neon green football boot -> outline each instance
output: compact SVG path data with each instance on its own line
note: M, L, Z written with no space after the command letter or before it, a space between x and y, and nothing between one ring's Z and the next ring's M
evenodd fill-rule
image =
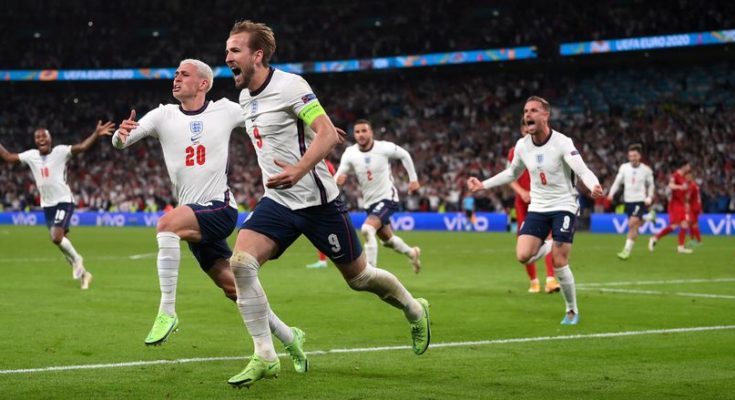
M159 312L150 331L145 339L145 344L149 346L154 345L160 345L164 343L172 333L176 331L178 327L178 320L177 316L171 316L162 312Z
M428 349L431 338L429 316L429 303L426 299L420 298L415 299L421 304L424 312L423 316L419 320L410 323L413 346L413 350L416 355L421 355Z
M617 253L617 257L622 260L626 260L630 258L630 252L628 252L624 250L620 251L622 252Z
M305 334L301 329L295 327L291 327L294 337L293 341L289 344L284 346L293 361L294 368L297 373L305 373L308 369L308 359L303 349L303 345L306 341Z
M250 361L244 370L229 379L228 383L234 387L240 388L243 387L249 387L258 380L265 379L276 378L280 372L280 362L278 358L273 361L269 362L261 360L257 355L253 355Z

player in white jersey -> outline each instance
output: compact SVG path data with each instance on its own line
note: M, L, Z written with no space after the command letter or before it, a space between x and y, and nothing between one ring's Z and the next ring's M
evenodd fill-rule
M525 102L524 113L528 135L518 140L514 150L515 156L507 169L489 179L482 181L474 177L468 178L468 188L474 192L506 184L516 180L527 168L531 178L531 200L528 214L518 238L516 252L518 260L524 265L544 257L551 250L555 272L566 304L566 313L561 322L564 326L578 324L579 313L576 301L576 291L573 274L569 266L569 254L572 246L576 217L578 210L577 193L574 181L574 174L580 177L590 191L593 198L603 196L602 189L596 176L588 168L570 138L557 131L551 129L548 123L551 109L549 103L543 98L532 96ZM553 251L550 241L543 242L551 229L553 240Z
M340 136L306 81L299 76L273 69L268 63L277 46L272 30L264 24L241 20L233 26L226 44L226 63L232 70L236 87L241 90L240 104L245 113L247 130L255 148L265 187L265 194L239 232L231 263L236 281L240 313L254 343L254 355L244 370L227 381L234 386L249 386L260 379L276 377L280 371L280 364L269 333L267 321L268 300L258 278L258 271L267 260L279 257L302 233L321 251L329 256L353 290L373 292L386 302L402 310L410 323L414 353L421 354L427 349L430 340L428 302L414 298L390 272L368 265L348 213L338 199L338 189L323 160L340 140Z
M66 163L73 155L85 152L95 143L99 136L111 134L115 123L98 121L95 131L83 141L74 145L59 145L52 147L52 138L50 133L47 129L39 128L34 133L34 139L37 149L33 149L20 153L10 153L0 144L0 158L9 163L21 163L29 167L41 196L41 206L44 210L46 224L49 229L51 241L58 246L67 261L72 267L73 278L80 281L81 289L88 289L93 275L85 270L83 263L83 257L79 255L67 236L71 217L74 211L74 200L73 195L66 181Z
M362 226L361 231L365 241L364 245L368 263L373 266L377 266L377 257L378 249L376 235L380 238L384 246L408 257L415 273L420 272L420 248L407 245L402 238L393 233L390 222L390 216L399 209L398 192L393 183L394 179L391 172L391 160L400 160L409 175L408 194L418 191L420 185L411 156L406 150L391 142L374 140L372 127L369 121L363 119L355 121L353 128L356 144L348 147L342 155L335 179L339 186L345 185L348 173L353 173L357 178L368 216Z
M179 325L175 309L176 291L180 260L180 240L185 240L201 267L231 300L236 300L236 290L228 259L232 254L226 240L236 226L238 213L236 203L227 183L227 167L230 137L233 130L242 129L244 121L239 105L226 99L206 101L206 94L212 87L213 72L208 65L198 60L186 59L181 62L174 75L172 93L181 104L161 105L136 122L134 109L112 138L115 148L126 148L148 135L157 138L161 144L174 195L180 205L159 218L157 225L158 256L157 263L161 296L158 314L151 330L145 340L146 345L162 344ZM269 308L267 318L271 330L287 346L298 372L305 372L306 357L301 349L301 339L295 340L301 330L287 327Z
M653 173L651 168L641 162L642 148L641 144L633 144L628 147L628 156L629 162L621 165L617 175L609 191L608 198L611 201L622 183L624 187L623 199L625 206L625 211L628 216L628 232L626 241L623 250L616 255L622 260L627 260L630 256L635 241L638 235L638 231L643 217L652 201L654 193L654 184Z

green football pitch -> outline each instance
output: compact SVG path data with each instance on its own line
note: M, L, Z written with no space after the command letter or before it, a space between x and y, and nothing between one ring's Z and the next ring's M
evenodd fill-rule
M406 242L423 248L423 271L414 276L405 257L381 247L378 264L396 274L413 294L431 301L432 347L421 357L410 351L410 331L401 313L370 294L351 291L334 268L315 270L303 267L317 257L308 241L300 239L281 259L267 263L260 275L273 309L285 322L305 330L311 367L307 374L296 374L288 358L282 358L282 373L277 379L258 382L250 389L234 390L225 381L244 367L253 347L235 305L225 298L198 266L183 243L177 300L180 329L164 346L149 348L142 344L157 312L159 293L155 263L156 243L153 229L74 227L70 237L95 277L90 290L81 292L60 252L49 242L45 228L0 226L0 399L60 398L83 399L195 398L304 399L722 399L735 397L735 239L708 236L692 256L675 254L675 236L662 239L653 255L646 250L647 237L642 237L628 262L614 257L623 245L624 236L577 234L571 260L577 284L581 320L579 326L559 326L565 306L559 294L528 294L525 271L514 259L514 236L507 234L401 232Z

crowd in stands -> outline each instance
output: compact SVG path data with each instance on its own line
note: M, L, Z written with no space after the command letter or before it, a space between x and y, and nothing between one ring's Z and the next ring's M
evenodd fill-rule
M505 168L507 152L517 139L523 102L531 93L547 97L552 105L552 127L572 137L590 168L598 175L604 188L609 189L620 164L626 161L626 149L631 142L644 144L645 160L655 171L658 209L665 209L668 193L666 183L677 161L688 160L702 189L704 212L735 212L735 104L721 93L732 93L735 82L735 65L727 63L704 67L667 67L634 72L642 104L624 102L603 87L610 78L625 81L628 73L615 69L562 74L504 72L488 74L480 67L324 76L315 75L307 78L336 125L348 130L357 118L368 118L373 122L376 139L393 141L411 152L423 187L418 195L407 196L407 177L400 163L393 166L404 210L439 211L459 209L467 176L486 178ZM120 122L134 107L140 116L160 103L175 102L170 96L170 82L129 82L121 83L24 83L7 85L12 102L0 110L0 143L15 153L34 147L31 134L37 126L48 127L56 144L73 144L84 139L100 119ZM87 153L73 158L66 175L80 207L92 210L160 210L174 203L159 144L151 137L122 152L113 148L105 137ZM264 191L251 141L243 135L235 135L231 142L229 183L243 209L252 208ZM8 211L38 206L38 197L30 172L22 165L1 165L0 170L0 204ZM512 192L508 187L477 195L478 210L500 211L512 205ZM237 92L229 80L216 80L210 99L236 98ZM363 207L354 179L349 179L344 192L352 209ZM604 201L592 202L581 188L585 210L610 211L615 206ZM337 166L344 147L339 147L329 156ZM681 88L696 80L696 87ZM647 81L664 83L644 85Z
M536 45L541 56L554 56L562 42L727 29L735 28L735 3L719 1L669 0L603 0L592 3L582 0L570 0L551 3L542 0L481 2L470 0L380 0L368 1L346 0L277 0L251 3L235 0L217 0L206 2L191 0L164 1L128 0L123 3L87 0L52 1L48 0L28 0L3 7L0 18L0 65L4 68L72 68L169 67L173 61L194 56L214 65L223 65L224 42L233 23L242 18L266 22L274 28L279 44L273 62L292 62L385 56L461 50Z

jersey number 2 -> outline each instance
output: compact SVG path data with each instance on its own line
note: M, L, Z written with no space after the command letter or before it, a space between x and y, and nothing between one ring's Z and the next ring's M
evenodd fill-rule
M196 162L196 164L200 165L204 165L206 161L206 148L202 145L197 145L196 147L192 146L189 146L185 149L186 153L185 166L194 166Z

